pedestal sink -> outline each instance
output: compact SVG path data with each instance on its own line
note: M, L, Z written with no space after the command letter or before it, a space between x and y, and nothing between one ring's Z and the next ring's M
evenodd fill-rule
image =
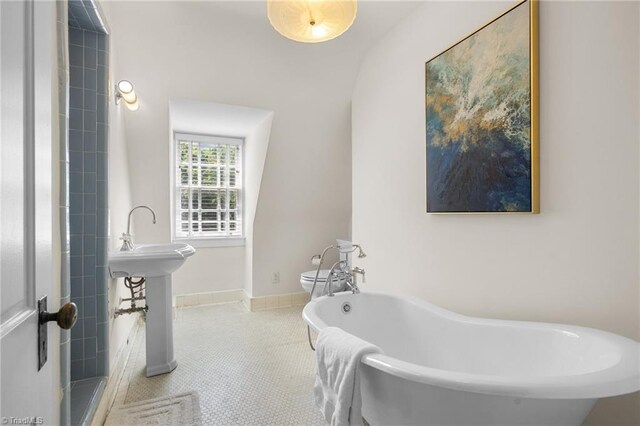
M172 304L172 295L171 274L181 266L187 258L195 253L195 249L188 244L176 243L156 244L139 245L130 251L109 252L109 270L112 278L131 277L142 277L146 278L145 287L145 296L148 309L146 316L146 373L148 377L170 372L177 367L173 349Z

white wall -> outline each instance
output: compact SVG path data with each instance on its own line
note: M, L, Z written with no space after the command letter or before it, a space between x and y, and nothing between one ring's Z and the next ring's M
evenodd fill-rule
M424 62L508 8L508 4L484 2L435 2L424 5L392 30L368 54L361 67L353 99L353 239L363 244L369 256L359 263L367 269L367 288L415 296L461 313L488 317L560 322L599 328L639 339L639 127L639 3L557 2L540 4L540 89L541 215L430 215L425 213L425 167ZM635 395L602 401L589 418L589 424L640 424L640 399Z
M111 2L113 43L117 47L119 59L117 78L132 80L140 99L140 109L127 117L126 128L132 187L132 204L148 204L158 211L158 223L154 227L145 215L135 218L135 242L162 242L170 239L168 152L169 119L168 104L170 99L181 98L250 106L275 112L255 220L252 247L253 296L299 291L299 273L310 268L309 258L335 239L347 235L351 202L350 96L361 55L356 48L355 33L341 44L305 45L286 40L274 31L262 15L257 19L233 15L224 8L232 3L202 2ZM224 268L224 258L212 256L197 262L187 261L183 272L176 275L175 292L192 287L187 275L192 268ZM226 280L199 281L197 289L219 290ZM280 271L281 284L271 284L271 274ZM264 3L254 3L263 15L265 8ZM235 10L251 6L234 5ZM193 276L204 274L194 271Z
M243 138L243 202L242 207L243 231L246 245L235 247L202 247L198 244L196 253L173 275L176 283L173 289L174 294L184 294L237 289L244 288L248 294L252 295L252 248L254 221L270 134L273 112L254 108L216 103L181 99L171 99L170 104L170 126L168 147L172 144L172 134L180 132ZM169 147L169 156L174 155ZM172 178L170 185L176 185Z
M131 183L129 171L130 163L127 150L127 139L125 129L126 116L132 113L123 106L115 104L112 90L111 88L108 104L108 131L109 145L108 150L109 171L108 178L109 232L109 251L118 251L123 242L118 238L126 231L128 212L132 208L131 193ZM118 352L122 350L127 343L127 339L139 315L125 315L115 318L113 313L118 307L119 299L131 297L129 292L124 285L123 279L110 279L108 291L109 309L109 350L110 368L113 368ZM114 37L110 36L109 65L109 76L110 88L114 87L117 76L116 71L119 59L118 49L113 42ZM101 7L109 26L113 19L111 12L112 3L106 2L101 2Z

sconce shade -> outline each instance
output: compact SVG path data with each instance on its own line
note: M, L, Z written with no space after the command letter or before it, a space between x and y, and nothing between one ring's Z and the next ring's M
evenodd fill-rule
M132 83L126 80L120 80L116 86L116 102L121 99L122 99L129 110L136 111L139 107L137 96L133 87Z
M315 43L330 40L339 36L349 29L355 19L357 11L357 0L267 0L267 12L270 23L281 35L295 41L309 43Z

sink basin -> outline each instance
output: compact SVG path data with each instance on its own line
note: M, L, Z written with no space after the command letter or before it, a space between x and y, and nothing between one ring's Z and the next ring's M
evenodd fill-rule
M182 243L168 243L164 244L146 244L138 245L131 251L122 251L109 253L109 270L112 278L129 277L158 277L172 274L177 269L185 262L186 258L194 254L195 250L192 246Z

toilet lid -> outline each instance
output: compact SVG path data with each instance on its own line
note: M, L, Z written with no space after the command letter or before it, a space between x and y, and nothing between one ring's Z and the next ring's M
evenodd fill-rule
M316 270L311 270L313 271L308 271L301 274L302 279L312 281L314 280L316 274ZM319 274L318 277L318 282L325 282L327 279L329 271L328 269L321 269ZM337 278L334 278L334 281L337 281Z

